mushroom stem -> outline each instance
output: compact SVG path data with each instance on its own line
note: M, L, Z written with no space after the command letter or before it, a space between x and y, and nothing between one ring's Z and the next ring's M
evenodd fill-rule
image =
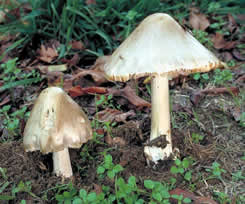
M151 130L150 141L151 141L161 136L166 136L165 138L166 142L166 146L162 147L158 147L154 146L154 144L151 146L146 146L144 151L148 159L156 163L157 163L158 160L162 160L166 159L171 155L172 151L171 130L170 123L170 119L169 96L169 92L168 77L167 75L163 76L157 75L152 79L151 85L152 95L151 101L152 100Z
M64 150L56 152L53 152L53 160L54 172L57 176L61 176L67 178L71 177L73 175L72 170L70 159L68 148L64 148Z

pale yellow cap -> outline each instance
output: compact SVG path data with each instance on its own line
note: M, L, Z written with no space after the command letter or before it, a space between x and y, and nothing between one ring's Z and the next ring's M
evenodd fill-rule
M167 75L171 78L181 75L186 75L197 72L207 72L213 69L224 66L224 64L211 52L207 49L197 40L192 36L190 32L181 27L172 17L167 14L161 13L156 13L145 18L140 24L120 46L115 51L106 61L105 63L98 68L105 72L109 79L117 81L126 81L132 78L137 78L149 75Z
M25 127L24 134L24 147L26 151L32 151L39 150L43 153L62 151L65 148L78 148L92 138L92 131L89 120L86 115L78 104L73 101L71 97L66 94L61 88L55 87L51 87L42 91L35 103L30 116Z

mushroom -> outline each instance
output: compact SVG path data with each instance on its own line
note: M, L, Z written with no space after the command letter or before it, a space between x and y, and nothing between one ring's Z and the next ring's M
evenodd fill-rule
M168 80L181 75L186 75L197 72L207 72L213 69L224 66L224 63L218 59L207 49L194 38L191 33L178 24L172 17L167 14L161 13L156 13L145 18L135 30L130 35L114 52L108 59L99 69L103 70L110 80L119 81L126 81L134 77L134 79L145 76L151 76L151 94L152 108L150 141L154 141L161 136L165 142L165 146L151 145L146 145L144 151L147 158L155 163L159 160L166 160L173 152L171 137L169 99L169 89Z
M92 138L92 131L89 120L78 104L73 101L71 97L66 94L61 88L55 87L51 87L42 91L36 101L24 130L24 135L23 142L25 151L32 151L39 150L45 154L53 151L53 160L54 172L57 176L61 176L67 178L72 176L72 170L68 148L80 148L83 143L85 143Z

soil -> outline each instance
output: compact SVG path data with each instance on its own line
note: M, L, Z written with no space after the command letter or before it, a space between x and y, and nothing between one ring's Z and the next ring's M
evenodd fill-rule
M184 182L182 176L177 176L170 173L170 169L174 164L173 160L159 162L157 165L152 166L147 163L143 153L144 144L146 143L150 132L150 115L149 111L138 111L134 118L120 123L111 130L110 135L119 138L122 142L110 144L106 141L107 133L96 142L91 141L84 145L79 149L70 149L70 154L74 176L70 179L63 179L53 175L52 154L43 155L39 152L25 152L21 140L0 144L0 159L1 163L0 167L4 170L6 177L0 174L0 183L9 182L9 185L3 190L2 194L11 196L11 190L21 182L31 181L31 191L35 196L23 191L17 194L14 200L9 201L9 203L16 203L23 199L31 202L29 203L57 203L53 199L59 187L70 182L78 189L83 188L89 191L94 191L97 185L105 185L113 187L113 182L109 179L99 179L95 169L103 160L103 152L107 151L112 155L114 164L120 163L125 169L119 174L125 179L132 175L136 176L139 187L143 187L143 181L146 179L169 182L171 177L175 177L177 180L176 186L192 191L201 196L211 196L214 190L219 191L225 191L232 198L242 193L242 181L236 182L235 187L231 178L233 173L239 170L244 171L245 162L240 159L244 154L245 141L244 138L244 129L234 118L231 111L225 108L228 101L230 107L235 107L232 96L228 95L210 96L204 97L196 106L191 103L190 97L190 89L177 86L171 93L173 103L172 122L172 138L176 154L180 158L191 157L195 160L192 170L192 183ZM222 175L226 182L216 179L205 179L211 174L204 170L211 166L214 161L218 161L227 172ZM205 137L200 143L194 143L191 138L191 133L199 133ZM77 102L86 104L84 100L87 96L75 98ZM91 101L91 96L86 98Z

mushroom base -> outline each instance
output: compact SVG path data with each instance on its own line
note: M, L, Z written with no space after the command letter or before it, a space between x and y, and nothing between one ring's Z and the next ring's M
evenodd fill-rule
M54 172L57 176L61 176L67 178L71 177L73 175L72 170L70 159L68 148L64 148L64 150L57 152L53 152L53 160Z

